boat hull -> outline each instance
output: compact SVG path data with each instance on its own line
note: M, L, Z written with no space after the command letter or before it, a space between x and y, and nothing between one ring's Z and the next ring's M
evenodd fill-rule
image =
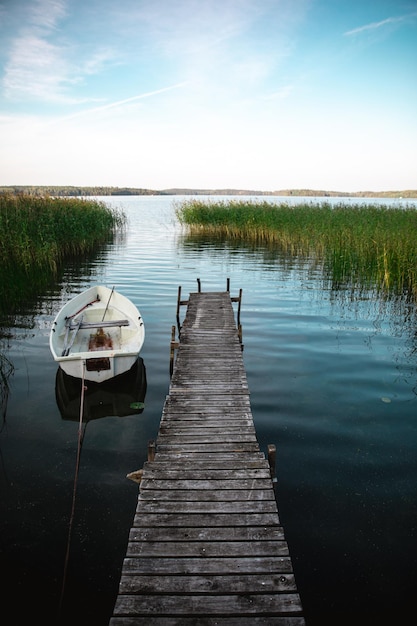
M76 296L64 305L55 318L50 331L50 348L54 359L68 376L98 383L104 382L129 371L136 362L145 338L145 330L143 320L139 311L131 301L121 294L104 286L95 286Z

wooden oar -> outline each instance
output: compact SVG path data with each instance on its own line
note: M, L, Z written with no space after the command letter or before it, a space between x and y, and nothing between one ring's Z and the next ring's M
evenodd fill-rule
M68 356L70 350L74 342L75 338L76 335L82 323L82 316L79 321L76 323L72 329L72 334L71 339L67 346L64 345L64 348L62 352L62 356Z
M103 316L102 321L104 321L105 316L107 312L110 301L111 298L114 291L114 285L113 287L110 294L105 310Z

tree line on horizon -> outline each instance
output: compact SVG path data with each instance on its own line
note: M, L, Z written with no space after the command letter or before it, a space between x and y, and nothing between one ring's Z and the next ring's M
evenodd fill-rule
M130 187L96 186L49 186L17 185L15 186L0 186L0 195L13 194L13 195L24 194L38 196L76 197L81 196L124 196L181 195L212 195L254 196L311 197L368 197L405 198L417 198L417 190L381 191L368 191L348 192L305 189L288 189L271 191L228 189L208 189L174 188L158 190Z

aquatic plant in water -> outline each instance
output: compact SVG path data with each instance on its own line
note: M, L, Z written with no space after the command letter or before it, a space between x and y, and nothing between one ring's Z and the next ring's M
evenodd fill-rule
M417 302L417 210L411 206L402 207L373 204L354 204L306 203L291 205L287 203L273 204L265 201L249 202L239 200L212 202L192 199L182 202L176 209L177 218L193 234L200 232L207 236L218 235L276 249L282 254L313 259L322 263L325 274L338 288L373 288L383 295L401 295Z
M2 287L2 296L0 304L0 312L5 311L22 297L27 295L27 290L35 291L49 282L66 259L83 256L92 252L112 237L117 229L123 229L127 220L123 213L109 208L102 202L77 198L36 197L24 194L16 195L0 195L0 276Z

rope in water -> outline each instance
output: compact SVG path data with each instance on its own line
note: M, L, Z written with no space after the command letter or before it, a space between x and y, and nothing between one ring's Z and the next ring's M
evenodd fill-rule
M74 522L76 494L80 462L82 444L86 427L86 422L83 427L84 399L86 389L84 376L85 372L85 361L83 364L83 370L81 387L80 406L79 418L78 441L76 463L73 491L71 515L70 518L68 535L63 577L59 606L59 615L61 612L65 591L71 539L73 523Z

